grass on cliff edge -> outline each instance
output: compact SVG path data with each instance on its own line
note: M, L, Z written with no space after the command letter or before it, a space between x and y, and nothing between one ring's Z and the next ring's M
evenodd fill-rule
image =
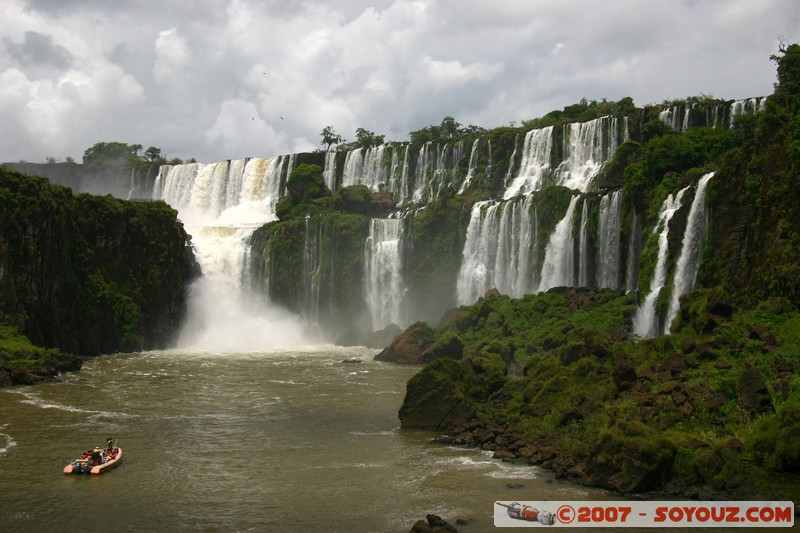
M29 339L12 326L0 324L0 367L4 367L10 370L20 368L30 370L34 370L44 365L50 358L59 354L59 350L52 348L44 348L33 345Z

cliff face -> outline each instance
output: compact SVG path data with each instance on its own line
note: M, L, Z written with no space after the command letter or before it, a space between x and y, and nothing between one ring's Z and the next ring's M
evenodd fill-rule
M188 238L174 211L162 202L130 202L84 194L73 195L71 191L40 178L0 169L0 312L4 322L13 324L35 344L83 355L163 347L169 344L185 312L187 284L197 273Z

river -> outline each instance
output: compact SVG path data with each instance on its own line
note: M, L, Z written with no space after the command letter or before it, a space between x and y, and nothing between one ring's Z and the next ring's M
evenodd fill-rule
M603 493L555 479L550 471L495 461L489 452L431 443L432 433L401 429L397 416L407 381L419 368L372 361L375 350L327 346L265 352L225 353L180 350L111 355L88 360L82 371L42 385L0 388L0 523L6 531L90 532L147 531L404 532L431 511L454 524L459 517L467 522L456 527L463 533L493 530L493 505L496 500L536 500L609 499ZM104 445L106 437L116 438L125 455L117 468L98 476L64 475L61 469L86 448Z

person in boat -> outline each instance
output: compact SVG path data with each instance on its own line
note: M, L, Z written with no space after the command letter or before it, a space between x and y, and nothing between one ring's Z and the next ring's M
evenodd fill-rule
M96 447L91 453L91 460L93 465L97 465L102 463L103 462L102 458L102 454L100 449Z
M113 443L113 438L107 438L107 446L103 454L104 458L104 462L105 462L113 458L115 454Z

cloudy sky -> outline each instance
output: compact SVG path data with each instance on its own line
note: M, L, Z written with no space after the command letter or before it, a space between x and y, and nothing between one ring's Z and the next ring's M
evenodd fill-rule
M417 0L0 0L0 160L42 162L48 157L81 159L85 149L102 140L160 147L166 156L209 162L249 156L265 157L320 148L321 130L328 125L349 141L360 126L392 140L407 140L409 132L453 116L458 122L490 128L541 116L582 99L633 97L638 105L703 94L731 100L772 93L776 66L769 59L781 41L800 41L800 2L796 0Z

